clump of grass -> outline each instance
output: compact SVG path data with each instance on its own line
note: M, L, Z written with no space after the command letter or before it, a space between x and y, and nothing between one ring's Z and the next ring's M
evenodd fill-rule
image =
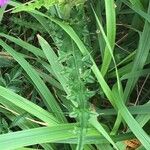
M133 149L144 149L149 150L150 146L149 127L150 114L149 95L149 73L150 27L150 2L147 0L143 2L136 0L125 1L127 0L115 1L113 0L95 1L43 1L39 0L26 4L22 4L12 1L9 2L8 7L0 8L1 15L0 40L1 50L0 65L1 69L0 84L0 102L1 122L0 149L8 150L15 149L42 149L55 150L59 149L70 150L91 150L114 149L118 150Z

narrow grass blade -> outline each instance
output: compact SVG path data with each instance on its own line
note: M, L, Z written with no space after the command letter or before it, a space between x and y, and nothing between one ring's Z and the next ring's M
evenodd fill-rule
M9 40L20 46L25 49L31 52L36 56L38 56L42 58L45 58L45 56L41 49L38 48L20 39L18 39L12 36L2 33L0 33L0 36L4 37Z
M6 101L10 102L14 104L20 108L26 111L40 119L47 123L49 125L55 125L59 122L52 116L54 115L52 115L40 107L36 105L28 100L22 97L7 89L1 86L0 87L0 96L6 99ZM3 105L3 100L4 99L0 100L0 101Z
M142 69L144 70L136 71L133 73L128 73L122 76L121 80L130 79L131 78L135 78L140 76L143 77L149 74L150 73L150 69Z
M143 6L140 0L130 0L131 4L137 8L142 9L140 10L144 10Z
M77 142L77 135L75 132L75 124L65 125L61 124L63 125L60 125L52 127L41 127L33 129L30 129L22 131L0 135L0 149L5 150L11 150L19 148L24 146L28 146L43 143L71 143L76 144ZM86 141L84 141L88 144L92 144L96 143L98 144L103 143L108 143L108 142L104 137L99 135L99 134L96 130L92 129L89 129L87 135ZM133 138L133 135L131 134L123 134L125 135L113 136L111 137L116 141L121 141L127 139Z
M150 14L149 16L146 12L145 14L145 10L144 12L141 6L139 6L130 4L127 0L121 0L122 2L132 9L138 14L150 23Z
M116 86L114 86L113 89L114 96L115 98L114 100L116 101L118 109L119 109L119 112L125 121L128 125L130 129L135 135L138 139L143 145L147 150L149 149L150 145L150 137L148 135L142 128L139 124L133 117L130 113L128 109L126 107L123 101L123 96L121 97L122 96L118 94L118 91Z
M32 129L25 130L23 131L19 131L17 132L0 135L0 149L5 150L13 150L17 148L19 148L25 146L33 145L42 143L55 142L59 140L63 140L71 138L76 137L76 134L73 134L73 127L75 126L67 125L60 125L62 126L57 126L49 128L47 127L43 127Z
M105 6L106 16L106 20L107 36L108 40L110 44L112 51L114 48L115 44L116 28L116 23L115 8L114 0L105 0ZM111 60L112 57L106 44L104 55L101 71L101 72L104 77L105 75L108 70Z
M149 53L150 47L150 41L149 43L150 35L150 22L149 24L146 20L145 23L143 31L139 42L139 46L134 60L132 69L131 73L134 74L137 72L135 71L141 71L144 66ZM127 99L128 101L129 95L133 89L137 81L140 76L138 73L138 76L133 78L129 78L126 85L124 93L124 100L126 103ZM150 4L149 2L148 14L150 14Z
M98 149L99 150L114 150L110 144L97 144L96 146Z
M44 99L43 99L45 104L49 110L50 111L51 111L58 117L60 121L65 121L65 119L63 115L61 114L64 114L59 112L62 112L57 102L45 84L39 76L37 72L33 68L20 54L16 52L9 46L4 42L1 39L0 41L0 45L8 52L13 56L15 60L19 63L29 76L32 80L36 86L39 91L41 95Z
M38 73L44 80L45 81L49 83L51 83L49 84L63 91L63 87L62 86L59 82L54 79L49 75L39 70L37 70Z
M97 116L96 115L92 115L89 121L91 125L92 123L93 127L94 127L108 140L113 146L116 150L119 150L114 142L110 136L104 128L97 120Z
M146 115L146 114L149 115L150 113L150 108L149 110L150 106L150 105L148 102L148 104L133 106L129 106L128 109L129 110L131 114L136 115L136 114L143 115L141 114ZM96 111L98 114L103 116L104 114L104 116L107 115L117 115L117 111L116 113L115 109L100 109L95 107Z
M6 111L5 115L9 120L13 121L15 120L17 115L13 113L12 112L13 111L18 112L16 113L21 114L25 112L25 111L20 108L16 106L12 103L1 97L1 100L3 104L4 102L8 105L5 106L7 107L4 109L4 107L2 107L5 111L6 109L7 111L7 113ZM40 122L33 122L33 120L32 121L27 119L30 118L32 119L32 118L28 113L28 118L24 118L22 121L18 122L18 127L23 130L26 130L32 128L36 128L40 126L40 125L37 124ZM50 144L46 144L47 143L43 144L39 144L44 148L46 149L44 150L54 150ZM53 126L56 125L55 123ZM36 119L34 118L33 118L34 120ZM44 123L45 125L47 124L45 123ZM9 111L8 113L8 110L10 110ZM12 107L13 105L13 109ZM7 108L9 109L7 109L6 108ZM11 114L10 112L11 111Z
M62 70L63 72L63 66L59 63L57 55L56 55L51 47L44 38L42 38L39 34L38 36L39 42L44 52L44 53L48 60L51 65L52 69L57 77L57 78L63 87L65 91L65 89L68 87L66 87L67 85L65 77L62 75L61 74Z

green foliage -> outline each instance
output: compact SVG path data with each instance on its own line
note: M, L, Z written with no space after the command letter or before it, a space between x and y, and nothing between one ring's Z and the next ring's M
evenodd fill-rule
M38 149L51 150L101 150L106 149L110 150L114 149L119 150L130 148L126 143L130 140L134 139L138 139L139 149L149 150L150 144L149 129L150 121L150 105L149 101L150 93L149 87L150 59L150 26L150 4L149 0L142 1L138 0L108 0L99 1L97 0L90 1L82 0L34 0L23 3L18 3L24 1L9 1L8 5L0 9L0 19L1 23L0 28L0 149L9 150L13 149L22 150Z
M24 82L20 80L19 77L21 77L22 69L17 67L13 69L12 69L10 73L5 73L3 77L2 75L0 78L0 83L1 83L0 85L12 90L13 91L16 93L20 93L21 91L20 86L21 88L21 84Z
M57 0L35 0L37 1L32 1L22 5L22 6L17 7L14 12L25 11L31 11L36 9L40 9L42 6L48 9L49 7L54 5L55 4L59 3L59 1Z
M79 132L79 140L77 149L83 149L84 140L84 136L85 136L88 124L88 120L90 116L90 108L88 104L88 100L95 94L94 92L90 91L86 85L90 82L91 84L92 80L90 79L94 78L90 75L91 71L91 67L92 63L90 63L90 59L87 58L87 56L83 57L80 52L75 46L76 45L72 45L72 50L67 51L59 51L59 55L57 63L64 64L62 67L63 69L59 68L61 69L56 70L56 67L60 67L57 65L59 64L53 63L57 61L57 56L53 56L53 58L56 57L56 59L52 60L50 55L55 55L54 53L52 54L47 50L48 48L52 50L48 44L43 38L39 36L39 41L42 48L43 49L48 60L52 66L52 68L58 79L61 83L64 79L63 85L64 89L66 92L66 99L70 101L71 101L72 105L71 107L72 111L70 114L71 117L75 118L79 121L81 130ZM61 77L59 76L63 76L63 79Z
M71 10L74 6L77 6L81 4L84 4L85 0L34 0L30 2L28 2L26 3L16 7L15 10L13 10L14 13L22 11L32 11L36 9L41 9L39 8L43 7L47 9L49 9L49 7L56 5L58 5L62 15L63 15L63 18L68 18L70 16Z

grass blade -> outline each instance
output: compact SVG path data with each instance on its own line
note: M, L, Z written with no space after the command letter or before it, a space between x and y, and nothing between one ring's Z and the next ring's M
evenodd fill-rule
M65 77L61 75L61 73L63 70L63 66L59 63L57 55L56 55L51 47L44 38L43 38L39 35L38 34L38 39L41 46L43 50L46 57L51 65L52 69L54 72L57 78L63 87L65 91L66 87L67 89L66 85L67 85Z
M39 76L37 72L33 68L23 57L16 52L9 46L4 42L1 39L0 41L0 45L8 52L13 56L15 60L19 63L29 76L32 80L36 86L39 91L41 95L44 99L44 102L47 107L50 110L48 111L52 111L55 115L56 114L60 121L65 121L65 119L63 115L61 114L64 114L59 112L62 112L58 104L53 96L45 84Z
M43 51L38 48L20 39L18 39L12 36L2 33L0 33L0 36L4 37L9 40L20 46L25 49L31 52L36 56L38 56L42 58L45 58L45 56L43 52L41 52Z
M139 42L139 46L134 60L132 69L131 73L134 74L137 72L135 71L141 71L144 66L149 53L150 47L150 41L149 43L150 35L150 22L149 24L146 20L145 23L143 31ZM128 79L124 93L124 100L126 103L127 99L128 101L129 95L133 89L140 75L138 74L139 75L133 78L130 78ZM149 2L148 14L150 14L150 4Z
M115 8L114 0L105 0L105 4L106 16L106 20L107 36L108 40L110 44L112 51L114 48L115 44L116 28L116 23ZM107 72L111 61L111 57L112 58L108 48L106 44L104 55L101 71L101 72L104 77Z
M22 97L7 89L1 86L0 87L0 96L4 98L5 98L5 100L14 104L20 108L21 108L26 111L40 119L47 123L49 125L54 125L58 123L58 121L52 116L54 115L52 115L40 107L36 105L28 100ZM0 101L3 105L3 100L4 99L0 100Z

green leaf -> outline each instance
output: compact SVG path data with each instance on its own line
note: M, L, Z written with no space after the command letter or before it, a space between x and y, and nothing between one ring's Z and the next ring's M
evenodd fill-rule
M150 23L146 21L145 20L144 28L142 34L140 38L139 44L136 54L135 58L133 62L133 65L131 73L134 74L136 74L138 70L139 71L142 70L144 66L149 53L150 47L150 41L149 43L150 35ZM137 76L133 78L129 78L126 85L124 93L124 101L126 102L128 100L129 96L133 89L136 83L140 76L140 74L141 73L137 74ZM148 13L146 13L150 15L150 3L149 1Z
M66 87L67 85L65 77L60 73L63 72L63 68L64 69L62 65L58 60L58 59L57 55L56 55L51 47L47 42L47 41L43 39L40 35L38 35L38 39L41 46L44 52L44 53L50 64L52 69L54 72L57 78L65 90L67 87Z
M45 58L45 56L41 49L38 48L20 39L18 39L12 36L2 33L0 33L0 36L4 37L9 40L20 46L25 49L29 51L30 52L31 52L36 56L38 56L42 58Z
M36 105L28 100L22 97L7 89L1 86L0 87L0 96L6 99L5 100L5 101L9 101L9 102L14 104L19 107L33 115L42 120L50 125L54 125L58 123L58 121L52 116L54 115L52 115L40 107ZM0 101L3 105L3 99L0 99Z
M43 98L45 104L49 110L50 111L51 111L58 117L60 121L65 121L65 119L63 115L61 114L64 114L59 112L62 112L58 104L53 96L45 84L39 76L36 70L34 70L32 66L18 53L15 51L9 46L4 42L1 39L0 41L0 45L2 45L2 47L14 57L14 58L21 66L26 72L32 80L36 86L36 87L39 91L41 95Z
M115 44L116 28L116 22L115 9L115 5L114 0L105 0L105 4L106 16L106 20L107 36L108 40L110 44L112 51L114 48ZM105 74L106 74L110 64L112 56L111 55L107 46L106 44L104 55L103 61L101 69L102 75L105 76Z

